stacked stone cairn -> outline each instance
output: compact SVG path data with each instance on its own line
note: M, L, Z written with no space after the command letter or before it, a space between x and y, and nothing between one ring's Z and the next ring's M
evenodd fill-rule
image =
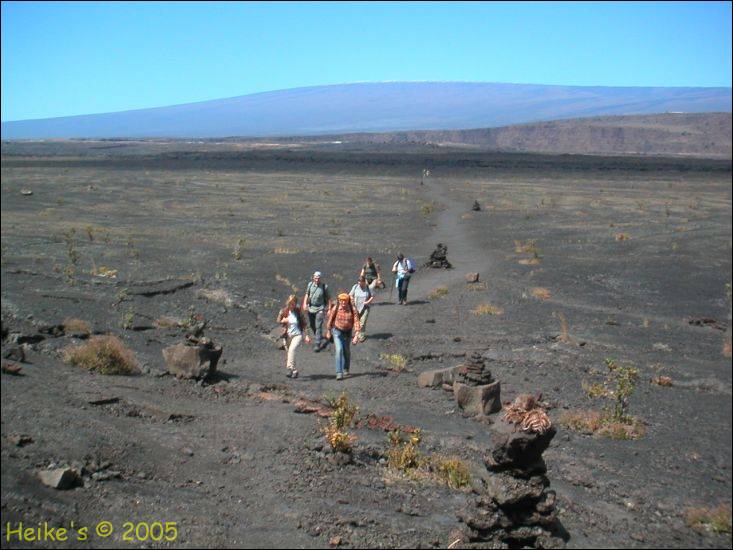
M501 410L500 391L500 383L493 376L487 365L487 360L478 352L473 352L467 358L465 363L456 368L453 385L453 392L457 405L466 413L472 415L488 415Z
M451 269L452 265L447 260L447 246L441 243L438 243L435 250L431 254L430 259L423 265L426 267Z
M481 543L493 548L564 548L564 542L558 535L558 525L555 508L556 493L548 489L549 481L546 475L546 464L541 456L557 432L551 425L540 433L523 429L516 423L500 418L492 425L490 447L484 457L487 474L484 478L484 487L471 506L457 515L466 525L464 542Z

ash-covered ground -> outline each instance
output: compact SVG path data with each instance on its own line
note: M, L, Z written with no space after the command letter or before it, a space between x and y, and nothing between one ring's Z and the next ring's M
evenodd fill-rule
M92 144L2 145L2 296L3 356L22 367L20 375L2 374L2 545L12 547L78 547L80 543L7 541L7 525L93 526L108 520L116 529L110 538L89 537L96 547L125 547L124 522L177 522L176 541L145 542L149 546L220 547L443 547L464 527L457 513L471 507L486 475L483 460L498 413L480 420L463 416L450 391L417 387L418 373L459 364L473 351L488 357L504 403L523 393L539 393L558 432L544 456L551 487L557 492L558 536L569 547L730 547L731 457L731 365L730 352L731 212L731 161L516 155L406 149L340 150L336 147L234 150L232 144L175 152L175 145L139 145L127 156L124 147L90 151ZM284 298L295 289L301 295L313 270L321 270L331 290L350 289L366 256L372 256L387 272L399 250L422 266L438 243L445 243L452 269L420 268L411 280L407 307L396 305L396 292L381 290L370 314L366 342L353 347L352 377L335 381L332 350L315 355L309 345L299 349L299 379L285 378L284 356L267 337ZM644 431L639 439L618 439L579 432L564 425L566 414L602 410L610 400L589 395L594 384L610 384L606 360L639 370L627 407ZM470 485L456 490L432 478L407 478L387 466L387 426L420 427L422 455L460 457L473 473ZM64 363L63 349L84 343L80 320L96 333L112 333L123 340L143 367L140 376L104 376ZM180 380L165 373L162 349L180 342L195 323L205 323L204 334L224 347L217 377L205 382ZM295 410L345 391L360 412L352 463L336 464L322 443L323 418ZM84 469L83 485L64 492L45 486L38 476L52 465ZM727 514L727 534L692 519L712 510ZM470 272L480 273L478 283L465 282ZM649 383L666 376L672 385Z

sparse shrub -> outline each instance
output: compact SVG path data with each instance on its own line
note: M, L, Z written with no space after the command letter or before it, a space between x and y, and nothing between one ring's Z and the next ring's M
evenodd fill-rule
M329 423L324 427L324 433L327 441L334 452L351 453L353 449L353 445L356 440L356 436L349 434L346 432L337 428L333 424Z
M614 359L606 358L605 362L607 369L606 379L602 382L590 384L585 381L581 383L584 390L591 399L603 398L610 402L602 412L592 411L584 411L566 414L561 419L561 423L572 429L590 433L597 433L616 439L636 439L643 436L645 431L643 424L636 418L629 414L629 398L633 394L638 376L638 370L631 366L618 364Z
M235 261L239 261L242 259L242 255L244 244L246 239L242 238L241 237L238 241L236 246L232 254L233 258Z
M85 228L89 241L92 242L94 239L94 230L92 226L91 225L87 225Z
M327 441L334 452L350 453L357 436L348 434L347 429L351 427L358 411L358 407L350 404L347 394L344 391L338 398L326 397L326 401L333 409L328 422L322 429Z
M622 232L620 233L613 234L616 241L626 241L631 239L631 236L627 233Z
M128 310L124 312L121 318L120 326L125 330L129 330L132 328L134 319L134 310Z
M127 237L126 248L128 256L135 259L138 259L140 255L139 250L135 246L134 240L131 235Z
M381 353L379 357L383 360L387 361L391 366L391 370L397 372L401 372L405 370L407 365L407 359L405 356L398 354L393 354Z
M448 289L445 287L440 287L435 289L428 295L428 299L431 300L435 300L441 298L445 296L449 293Z
M388 453L388 467L409 475L425 464L425 460L422 456L419 450L419 445L421 441L421 431L417 429L406 439L403 438L399 429L389 433L388 437L390 445Z
M469 485L471 479L469 470L465 463L456 457L448 458L439 457L432 460L432 466L439 480L440 480L451 488L458 489Z
M693 529L699 532L731 533L731 504L722 504L716 507L688 508L682 513L686 524Z
M129 375L139 373L140 368L134 354L114 335L92 336L89 341L81 345L64 350L64 360L75 366L108 375Z
M426 203L421 206L421 214L426 217L431 215L436 210L435 203Z
M492 305L488 303L484 303L479 305L474 309L472 311L473 314L477 316L486 315L501 315L505 312L502 308Z
M88 322L80 319L72 318L66 318L63 322L64 331L68 333L78 333L91 334L91 328Z
M127 289L125 288L121 288L116 294L115 298L115 302L114 305L116 306L125 301L129 299L129 293Z
M277 247L273 250L274 255L275 254L296 254L300 251L299 250L295 248Z

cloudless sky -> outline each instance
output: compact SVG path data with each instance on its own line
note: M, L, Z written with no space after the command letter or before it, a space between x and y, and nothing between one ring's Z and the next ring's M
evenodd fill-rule
M296 87L361 81L426 80L618 86L731 86L731 3L727 2L530 2L507 3L371 2L283 3L266 2L2 2L2 121L108 112L193 102Z

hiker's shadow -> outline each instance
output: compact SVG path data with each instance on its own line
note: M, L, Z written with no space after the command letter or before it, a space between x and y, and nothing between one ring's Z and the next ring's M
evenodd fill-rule
M235 380L240 378L240 375L232 374L217 370L205 379L206 384L214 384L218 382L223 381L229 382L231 380Z
M372 371L367 372L359 372L350 374L346 380L351 378L355 378L367 376L368 377L379 378L387 376L388 372ZM318 380L335 379L335 374L313 374L309 375L300 377L304 380L310 380L314 381Z
M367 340L387 340L393 337L392 333L385 332L383 333L378 333L370 334L367 336Z

